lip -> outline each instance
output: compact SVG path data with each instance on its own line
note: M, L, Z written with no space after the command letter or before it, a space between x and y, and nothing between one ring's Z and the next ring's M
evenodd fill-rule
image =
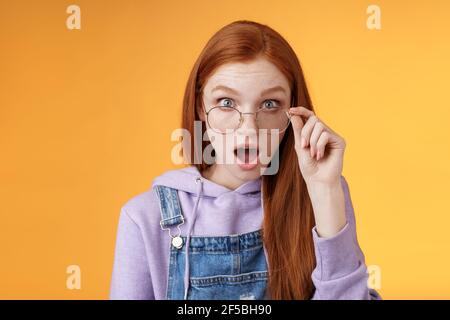
M257 167L257 163L249 163L251 164L243 163L238 163L238 165L241 169L246 171L248 170L252 170Z
M234 150L235 151L240 148L249 149L256 149L258 153L259 151L259 149L258 145L254 144L244 143L246 144L242 144L235 147Z
M234 154L235 160L238 166L243 170L248 171L246 170L251 170L258 166L259 158L259 150L258 145L247 143L237 146L234 150ZM256 151L256 158L249 163L242 162L237 155L237 150L241 148L246 149L255 149Z

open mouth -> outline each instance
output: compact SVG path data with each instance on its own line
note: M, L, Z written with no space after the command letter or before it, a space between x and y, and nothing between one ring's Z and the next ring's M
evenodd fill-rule
M257 163L258 153L259 152L258 147L252 146L241 146L236 148L235 147L234 153L236 157L238 164L255 164Z

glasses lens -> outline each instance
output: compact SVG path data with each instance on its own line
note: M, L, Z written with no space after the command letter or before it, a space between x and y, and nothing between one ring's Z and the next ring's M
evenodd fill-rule
M240 119L240 113L236 109L229 107L224 107L220 106L218 107L214 107L209 111L208 116L208 122L210 127L214 130L225 134L227 130L234 130L239 127Z
M285 130L289 126L290 120L287 114L287 110L283 108L275 109L263 108L257 113L257 117L258 127L261 129L277 129L281 131Z

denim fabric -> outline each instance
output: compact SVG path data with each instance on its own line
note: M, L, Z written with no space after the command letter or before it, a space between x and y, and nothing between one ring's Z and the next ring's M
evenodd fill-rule
M167 228L168 226L181 224L184 220L183 216L181 212L181 207L177 192L177 190L172 188L160 186L155 186L155 190L158 194L160 209L162 213L162 218L160 224L162 228Z
M191 236L189 248L189 285L187 299L192 300L208 300L255 299L259 300L266 299L266 288L268 275L266 259L264 252L261 229L255 231L242 234L223 236ZM185 252L186 236L181 236L183 240L183 247L177 248L171 245L170 252L169 272L166 298L170 300L183 300L184 291ZM176 190L168 187L158 186L158 194L160 202L161 216L161 225L174 227L182 223L182 219L173 218L183 216L178 201Z

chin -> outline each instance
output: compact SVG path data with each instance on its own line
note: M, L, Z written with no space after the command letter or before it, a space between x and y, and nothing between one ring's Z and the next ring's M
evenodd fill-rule
M234 164L231 169L234 176L240 179L240 180L247 181L253 180L259 178L261 175L261 167L259 163L255 166L256 167L250 169L248 168L243 168L237 164Z

